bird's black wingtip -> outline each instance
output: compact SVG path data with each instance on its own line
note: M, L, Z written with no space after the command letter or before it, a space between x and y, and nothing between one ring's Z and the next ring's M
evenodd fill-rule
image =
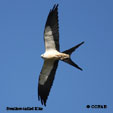
M54 3L53 10L58 9L59 4L55 4Z
M80 67L79 70L83 71L82 67L81 69Z
M46 100L41 99L41 104L45 106L46 108Z
M85 41L83 41L80 43L81 45L85 43Z
M49 10L51 11L49 12L52 12L56 10L57 12L59 4L54 4L53 8Z
M59 5L58 3L53 5L56 7L60 6Z

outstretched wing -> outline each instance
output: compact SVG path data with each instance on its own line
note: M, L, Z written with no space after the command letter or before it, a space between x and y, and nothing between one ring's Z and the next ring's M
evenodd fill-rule
M58 3L56 6L55 4L52 10L50 10L46 23L44 33L45 48L46 52L47 51L52 49L60 51L59 50L59 32L58 17Z
M46 107L46 102L50 91L51 87L52 86L56 71L58 64L58 60L54 61L56 60L45 60L41 71L40 73L38 87L38 99L40 100L41 99L42 106L44 104Z

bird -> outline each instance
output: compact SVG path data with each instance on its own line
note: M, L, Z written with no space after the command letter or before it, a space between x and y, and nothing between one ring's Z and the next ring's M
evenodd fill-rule
M71 54L80 46L84 43L84 41L69 49L62 52L60 52L59 35L59 31L58 8L59 4L55 4L52 9L50 9L45 26L44 32L44 36L45 52L41 55L42 59L43 57L44 63L41 70L39 77L38 84L38 100L42 102L40 103L45 106L46 106L46 104L51 88L52 87L56 72L58 66L58 62L61 61L65 62L78 69L82 71L82 67L81 69L77 64L73 62L71 58Z

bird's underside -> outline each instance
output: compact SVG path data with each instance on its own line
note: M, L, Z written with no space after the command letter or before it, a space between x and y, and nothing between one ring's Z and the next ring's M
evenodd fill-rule
M44 31L44 37L45 49L45 53L40 56L44 59L44 63L42 69L40 73L38 85L38 99L41 100L42 105L45 105L46 107L46 102L51 88L55 77L56 69L57 69L59 60L63 61L75 67L80 70L82 70L82 68L81 68L71 60L71 54L80 46L85 42L82 42L79 44L65 51L61 52L59 52L60 48L59 43L59 32L58 15L58 3L56 6L55 4L52 10L51 9L47 18L47 19Z
M62 53L57 51L58 50L50 50L52 51L47 51L42 55L41 56L42 58L46 60L51 60L49 59L54 60L64 60L70 57L69 54Z

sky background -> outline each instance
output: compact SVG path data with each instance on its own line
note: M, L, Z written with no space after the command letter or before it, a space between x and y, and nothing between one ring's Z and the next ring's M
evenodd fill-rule
M7 111L5 107L43 107L43 111L28 111L30 112L53 113L113 113L113 1L111 0L46 0L0 0L0 91L0 113L12 113L17 111ZM83 72L63 62L60 62L58 67L53 85L47 102L47 106L45 107L42 106L40 102L37 95L38 79L43 63L43 59L39 56L44 52L44 48L43 35L45 23L49 12L55 3L59 3L59 22L60 44L60 50L63 51L85 40L85 43L72 54L72 58L79 66L83 68ZM106 109L91 109L86 108L86 105L106 105L109 107ZM25 111L18 111L24 113Z

